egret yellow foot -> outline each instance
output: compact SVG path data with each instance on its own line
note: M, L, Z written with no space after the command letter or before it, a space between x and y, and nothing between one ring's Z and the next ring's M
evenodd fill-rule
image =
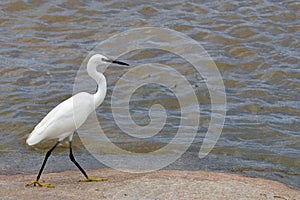
M97 178L87 177L87 179L81 180L79 181L82 182L97 182L106 181L109 179L107 178Z
M37 186L44 187L53 188L55 187L50 184L42 183L38 182L40 181L35 180L31 182L27 184L26 183L26 187L33 186Z

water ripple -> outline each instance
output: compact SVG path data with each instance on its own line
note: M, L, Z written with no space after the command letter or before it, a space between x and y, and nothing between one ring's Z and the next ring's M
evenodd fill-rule
M199 164L197 157L188 157L197 154L210 118L210 98L205 84L188 63L176 56L155 51L135 51L124 57L134 64L157 62L170 65L186 76L193 86L201 105L201 125L198 136L186 155L190 162L178 162L177 168L188 169L219 169L275 179L299 188L300 184L295 181L300 175L300 164L296 161L299 154L300 90L299 51L300 45L299 2L290 0L280 2L260 1L222 1L192 2L172 1L156 2L115 0L102 2L59 0L49 2L17 0L13 1L1 1L0 6L0 44L0 81L1 85L0 104L1 146L0 151L1 159L6 163L0 165L1 173L33 172L30 167L35 166L48 144L42 144L34 151L25 145L25 139L37 122L57 104L71 95L75 76L83 59L97 43L116 33L133 28L148 26L166 27L182 32L199 41L214 59L223 77L227 93L228 111L223 134L211 155ZM136 146L136 151L146 151L160 146L174 136L170 133L178 128L177 100L166 90L155 90L149 88L137 92L132 102L133 115L136 123L147 124L147 109L155 99L167 106L170 118L165 134ZM104 128L112 138L125 148L134 148L134 143L117 129L110 112L110 104L111 92L116 81L125 71L119 68L110 68L106 74L108 78L108 95L98 114ZM83 153L79 140L75 139L74 145ZM50 170L61 170L51 163ZM61 159L65 154L59 154L57 159ZM96 88L86 88L91 92ZM92 167L99 167L96 163ZM21 163L25 168L20 168Z

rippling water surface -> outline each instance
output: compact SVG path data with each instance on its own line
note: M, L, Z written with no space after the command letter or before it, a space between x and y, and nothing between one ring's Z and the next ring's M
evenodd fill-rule
M192 84L201 106L201 126L193 143L186 153L168 169L209 170L235 173L278 180L296 188L300 188L300 164L299 160L300 146L299 132L300 128L300 24L300 2L291 0L283 1L165 1L158 3L135 1L104 1L58 0L49 2L38 0L0 1L0 82L1 86L0 95L1 104L0 117L0 153L1 161L0 166L2 174L23 173L36 173L46 151L53 143L45 143L29 148L25 143L26 138L36 124L58 103L72 95L74 79L83 60L98 43L117 33L134 28L150 26L163 27L182 32L197 41L205 48L215 62L222 76L226 88L227 102L227 115L222 135L212 152L206 157L200 160L197 155L210 118L210 99L207 89L188 63L171 55L153 50L132 52L121 58L132 64L158 62L173 67L182 73ZM124 149L139 152L151 151L161 147L173 137L179 123L177 110L179 106L175 96L168 90L163 90L154 85L141 88L133 94L130 107L132 116L136 123L142 125L149 123L148 112L153 102L162 104L168 111L168 122L161 137L156 140L146 141L132 141L118 129L112 118L110 107L110 100L114 84L126 69L111 66L105 73L108 81L108 93L104 103L97 111L98 117L108 137ZM68 146L64 143L50 160L47 166L46 171L57 171L76 168L67 160ZM104 167L85 150L79 138L75 135L74 146L79 161L86 168ZM88 92L93 92L96 88L91 88Z

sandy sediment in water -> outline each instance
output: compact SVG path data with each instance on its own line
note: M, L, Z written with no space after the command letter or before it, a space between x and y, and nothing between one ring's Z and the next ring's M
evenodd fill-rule
M46 173L42 175L41 182L52 183L56 188L25 187L25 184L33 180L36 175L0 175L0 199L33 199L37 200L42 199L62 199L66 200L71 199L131 199L198 199L208 200L231 199L244 199L263 200L267 199L282 200L296 200L300 199L300 191L292 189L279 182L257 178L251 178L238 175L199 171L186 171L164 170L143 174L138 174L126 173L110 169L99 169L95 170L87 170L91 177L106 177L110 180L103 182L93 182L83 183L77 181L83 178L79 171L68 171L56 173Z

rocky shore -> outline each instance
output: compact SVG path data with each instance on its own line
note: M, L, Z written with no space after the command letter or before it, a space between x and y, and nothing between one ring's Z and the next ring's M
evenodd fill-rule
M41 182L49 183L55 186L55 188L32 187L25 187L26 184L34 179L36 175L25 175L21 174L13 175L0 175L0 199L4 200L9 199L33 199L37 200L42 199L62 199L66 200L71 199L137 199L198 199L210 200L229 199L244 199L263 200L267 199L282 200L295 200L300 199L300 191L292 189L279 182L257 178L250 178L239 175L200 171L186 171L164 170L143 174L138 174L126 173L111 169L99 169L95 170L87 170L91 177L106 177L110 180L102 182L91 182L85 183L77 181L83 178L79 171L68 171L56 173L46 173L42 175Z

